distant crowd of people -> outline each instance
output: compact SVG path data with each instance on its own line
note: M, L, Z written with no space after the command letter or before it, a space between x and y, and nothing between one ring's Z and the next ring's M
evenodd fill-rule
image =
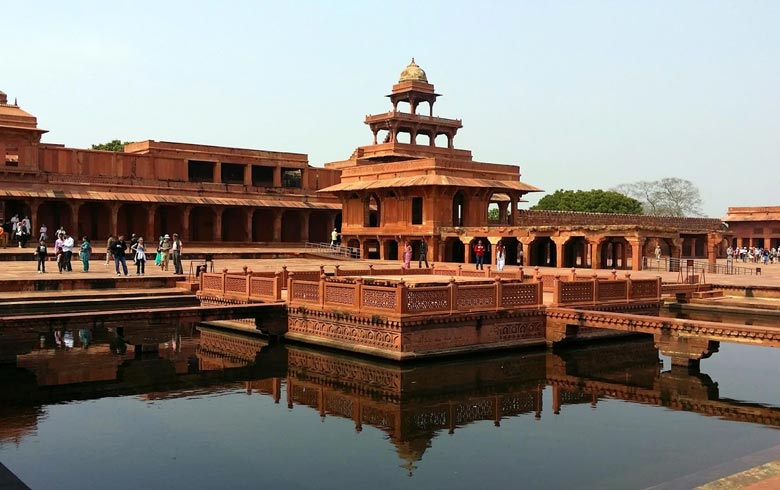
M727 252L727 261L740 260L743 262L762 263L766 265L770 264L774 264L775 260L780 261L780 248L774 248L748 247L744 246L740 248L736 248L728 247Z
M61 226L54 234L53 253L49 250L49 237L46 225L42 225L39 231L38 242L33 253L37 260L37 272L41 274L46 273L46 264L50 259L56 261L58 273L66 273L74 271L72 263L74 251L78 251L79 257L82 264L82 272L90 272L90 259L93 252L91 240L84 235L78 245L74 236ZM127 263L128 251L136 269L136 275L145 275L147 255L153 251L142 237L132 233L128 245L124 235L110 235L106 242L106 268L113 261L117 276L128 276L129 272ZM154 262L162 271L168 271L172 261L174 274L184 274L181 260L183 245L177 233L159 236ZM7 247L11 236L20 249L26 247L29 236L30 223L27 217L21 219L16 215L7 223L3 223L0 227L0 245Z

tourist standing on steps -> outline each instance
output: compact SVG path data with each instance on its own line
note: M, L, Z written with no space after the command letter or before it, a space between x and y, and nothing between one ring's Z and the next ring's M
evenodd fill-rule
M181 240L179 238L178 234L174 233L172 243L171 250L172 250L175 274L183 275L183 269L181 260L182 246Z
M45 273L45 265L47 257L47 248L44 240L40 240L38 245L36 248L35 255L37 259L37 269L38 273Z
M160 245L161 257L161 262L160 266L162 271L168 271L170 256L170 252L172 245L170 237L167 233L163 238L162 244Z
M496 247L496 265L498 271L502 271L505 265L505 248L502 241L499 241Z
M144 242L143 237L139 237L134 246L130 248L134 253L134 258L136 266L136 275L145 275L145 266L146 258Z
M63 247L62 247L64 259L64 264L66 272L72 272L72 267L71 260L72 262L73 249L75 245L75 239L66 232L65 237L63 241Z
M476 270L484 270L484 258L485 248L483 245L481 240L478 240L477 244L473 248L476 260Z
M84 235L80 248L80 257L82 262L83 268L83 272L89 272L89 261L92 250L91 245L88 238Z
M39 241L46 241L48 238L47 234L48 230L45 224L42 224L39 230Z
M112 258L113 254L113 247L115 240L114 235L110 234L108 237L106 244L106 257L105 264L106 268L109 264L109 262Z
M338 232L336 228L335 227L331 233L331 247L335 248L338 244Z
M127 250L127 246L123 235L119 235L118 239L113 243L112 251L115 264L115 268L117 276L120 276L120 263L122 266L122 270L125 276L129 275L128 274L128 270L126 262L125 254Z
M427 242L423 239L421 243L419 251L418 264L418 268L422 268L421 267L422 262L425 262L426 268L430 267L427 260L427 253L428 249Z

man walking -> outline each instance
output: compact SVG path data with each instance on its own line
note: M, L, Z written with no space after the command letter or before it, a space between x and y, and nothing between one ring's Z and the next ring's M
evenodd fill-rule
M427 244L425 240L422 240L420 245L419 254L418 264L418 268L421 268L421 265L424 260L426 267L426 268L430 268L427 260L427 254L428 248Z
M114 259L117 276L120 276L120 265L121 263L124 276L128 276L128 270L126 262L125 254L127 249L127 245L124 239L124 235L119 235L118 239L113 243L112 254Z
M181 259L182 244L179 238L178 234L174 233L173 236L172 250L174 266L175 270L175 274L182 275L183 273L183 269Z

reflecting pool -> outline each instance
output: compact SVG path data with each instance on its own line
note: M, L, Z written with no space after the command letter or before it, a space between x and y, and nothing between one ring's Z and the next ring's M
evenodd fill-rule
M122 348L111 334L85 338L79 331L43 340L29 352L18 355L15 364L0 365L0 461L32 488L318 488L568 488L589 489L650 487L780 445L780 381L776 375L780 353L773 349L722 343L719 352L702 362L700 374L672 368L647 339L585 345L553 352L535 350L399 365L294 345L268 346L264 340L204 327L181 330L154 349Z

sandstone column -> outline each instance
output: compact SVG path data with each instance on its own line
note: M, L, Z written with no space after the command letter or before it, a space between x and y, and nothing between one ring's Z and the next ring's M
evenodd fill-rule
M309 242L309 233L310 211L308 210L301 211L300 236L301 241L305 242Z
M273 242L282 242L282 209L274 209L273 234Z
M185 205L182 210L180 240L184 241L188 241L191 239L190 234L190 213L193 206Z
M214 218L213 240L216 241L222 241L222 216L224 209L220 208L214 208L215 220Z
M244 238L246 242L253 242L253 213L252 208L245 208L245 221Z

